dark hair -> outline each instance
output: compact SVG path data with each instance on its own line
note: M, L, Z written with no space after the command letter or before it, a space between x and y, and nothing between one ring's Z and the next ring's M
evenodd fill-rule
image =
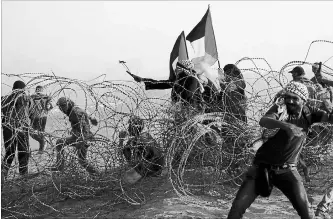
M237 76L241 75L241 71L240 70L236 65L232 64L228 64L224 66L223 69L224 73L229 76L239 77Z
M17 80L19 81L15 81L13 85L13 89L12 87L13 90L19 89L23 89L27 86L26 85L23 81Z

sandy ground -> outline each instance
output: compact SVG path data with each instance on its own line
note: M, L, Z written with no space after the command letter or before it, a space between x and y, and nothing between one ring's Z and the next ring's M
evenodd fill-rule
M72 199L56 200L50 206L56 210L68 212L65 214L60 214L48 208L48 214L39 218L181 218L185 219L194 218L226 218L236 191L238 186L212 186L208 188L202 189L194 195L189 197L184 196L180 197L176 194L174 189L167 176L161 177L149 178L141 180L134 185L126 187L127 193L137 198L143 200L142 204L132 205L123 199L126 197L115 197L116 193L108 191L103 191L100 195L93 198L81 199ZM271 196L267 198L258 197L243 217L247 219L295 219L299 217L286 197L279 190L274 189ZM330 179L332 185L333 173L332 165L333 161L331 157L331 163L318 174L311 175L311 182L305 184L313 210L321 200ZM52 159L52 153L48 154L38 155L34 151L30 165L42 168L50 164ZM37 144L32 139L31 144L34 149L38 149ZM2 215L8 215L6 212L2 211ZM46 155L49 159L42 158ZM32 166L31 170L35 169Z
M143 203L136 205L132 205L125 201L125 196L117 196L121 193L116 193L109 190L101 191L93 197L77 199L66 198L61 200L57 199L51 203L50 207L67 213L61 215L55 211L46 208L49 213L39 218L157 218L180 218L184 219L195 218L226 218L236 191L238 186L230 185L204 187L204 189L195 189L191 190L194 195L190 196L178 196L175 191L167 176L156 177L143 179L133 185L123 187L129 198L133 198L134 202L140 199ZM245 214L243 218L250 219L295 219L299 217L288 200L278 189L274 188L272 194L269 198L258 197ZM312 176L312 181L305 184L311 204L314 209L321 199L328 184L328 179L332 180L333 172L331 168L327 167L320 173ZM8 215L3 210L1 215Z

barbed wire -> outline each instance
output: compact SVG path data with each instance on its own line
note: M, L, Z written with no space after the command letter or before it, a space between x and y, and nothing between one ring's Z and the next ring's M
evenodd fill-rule
M90 116L98 119L98 125L90 127L95 138L87 141L88 147L87 159L100 173L96 175L89 175L78 163L76 147L65 147L65 170L61 172L51 172L48 167L56 162L56 141L70 135L71 128L67 117L56 107L49 112L46 131L35 131L27 121L17 120L13 123L7 115L3 115L2 126L7 126L16 131L12 138L19 138L21 132L44 135L48 146L42 154L38 154L38 147L31 147L28 176L20 177L17 170L18 163L15 159L7 177L2 184L2 212L9 217L42 217L51 213L63 216L73 213L73 208L62 209L55 204L68 199L77 199L100 198L105 190L112 194L112 198L86 210L84 214L94 208L114 205L125 202L135 205L145 203L146 199L140 186L128 185L123 179L124 172L131 168L124 158L119 143L119 133L128 128L128 120L134 115L141 117L145 123L144 132L150 133L157 142L166 159L167 175L176 193L184 200L192 200L193 193L199 188L210 188L215 185L224 186L228 184L239 185L243 175L253 158L251 143L261 135L262 128L257 124L260 118L272 104L273 97L287 83L286 70L295 65L312 65L305 61L293 61L286 64L278 71L274 71L265 58L250 58L246 57L236 62L237 66L244 62L251 63L249 67L241 69L246 81L246 100L236 98L229 84L222 92L220 103L206 103L207 108L214 108L214 112L202 113L186 105L172 103L169 97L150 97L141 84L127 81L105 81L105 74L88 81L58 76L54 74L36 73L12 74L2 72L2 85L11 86L5 83L6 78L20 79L27 82L27 91L38 85L43 85L51 98L55 101L64 96L70 98ZM316 124L317 134L308 141L303 153L309 166L313 168L312 175L317 174L325 163L327 157L332 156L332 145L333 127L328 124ZM322 65L326 73L333 75L332 67ZM16 115L20 113L15 111L15 107L10 107L10 115ZM246 111L247 122L241 119ZM265 66L260 66L259 61L264 61ZM6 150L2 149L2 160ZM230 197L235 190L230 190ZM12 106L17 103L8 102Z

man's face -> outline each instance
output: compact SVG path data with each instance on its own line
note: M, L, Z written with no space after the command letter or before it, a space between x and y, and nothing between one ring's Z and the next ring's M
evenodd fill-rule
M288 114L293 115L298 115L304 104L305 103L303 99L301 99L301 97L293 93L289 92L287 92L284 96L284 98L287 109Z
M317 73L318 69L319 69L319 65L318 64L314 64L313 63L312 68L313 73Z

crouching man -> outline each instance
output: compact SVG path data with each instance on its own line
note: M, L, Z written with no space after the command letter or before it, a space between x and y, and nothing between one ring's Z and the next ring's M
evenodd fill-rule
M296 168L300 154L306 140L307 131L311 124L319 122L328 122L333 123L333 115L319 109L305 105L309 95L306 85L293 81L286 85L284 97L287 113L287 119L281 122L278 118L280 117L277 105L272 106L268 111L261 119L259 124L268 129L278 129L278 131L265 142L257 151L254 160L253 165L247 172L246 177L239 190L234 200L227 219L238 219L242 217L246 210L254 201L259 195L266 197L270 196L271 191L274 185L282 191L290 201L300 217L303 219L310 219L314 217L313 211L310 208L306 192L301 177Z
M88 116L86 112L82 109L76 106L73 101L66 97L62 97L57 101L57 105L62 112L67 115L71 124L71 136L62 139L58 139L56 143L57 157L56 165L50 168L53 171L62 171L64 168L64 150L63 150L65 146L74 146L77 150L78 160L81 166L84 167L89 174L94 174L98 172L92 165L88 163L86 159L88 147L87 141L93 139L93 135L90 129L89 119L93 125L97 125L97 120Z
M129 183L135 183L143 177L150 176L157 176L161 174L164 163L164 157L162 153L158 147L158 144L149 133L141 133L144 127L144 123L142 119L135 116L130 118L129 123L128 129L129 139L124 147L124 140L127 135L127 131L121 131L119 134L120 143L119 141L119 147L122 148L122 152L127 161L133 169L131 169L125 173L124 180Z

